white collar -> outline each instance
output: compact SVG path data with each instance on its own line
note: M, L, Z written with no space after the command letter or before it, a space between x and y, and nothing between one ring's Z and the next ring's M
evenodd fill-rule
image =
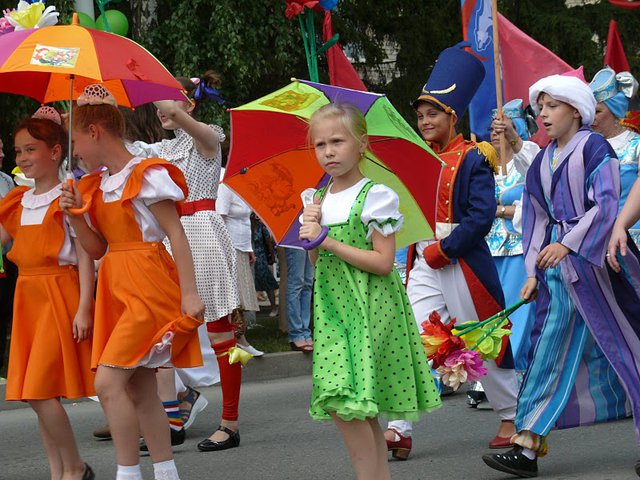
M35 209L50 205L55 200L60 196L62 189L62 184L58 184L47 192L40 194L35 194L35 189L31 189L25 192L22 198L21 203L22 206L29 209Z
M104 192L112 192L117 190L125 184L134 168L143 161L143 157L134 157L118 172L110 176L108 169L101 174L101 180L100 189Z

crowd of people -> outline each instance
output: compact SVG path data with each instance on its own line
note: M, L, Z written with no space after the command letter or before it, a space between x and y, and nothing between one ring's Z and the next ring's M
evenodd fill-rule
M357 480L389 480L388 454L405 461L412 451L412 431L421 414L440 408L444 386L431 369L420 338L420 324L436 311L443 322L486 319L523 299L528 302L511 316L511 332L498 359L483 362L487 372L478 385L499 418L498 429L487 447L507 451L482 456L489 467L521 477L538 476L538 458L546 455L549 431L633 416L640 436L640 253L636 247L640 239L640 133L626 118L638 85L629 73L602 69L589 85L578 71L542 78L531 86L528 99L514 99L493 113L489 143L465 139L458 126L485 75L483 64L461 44L444 50L413 105L420 134L442 161L433 238L427 235L406 251L406 285L396 267L396 235L405 225L397 192L364 176L358 167L369 146L366 121L358 107L333 102L315 111L309 123L309 141L320 166L332 179L303 210L299 238L317 244L308 251L286 247L286 309L290 349L313 354L313 386L309 413L314 420L332 420L344 440ZM48 106L16 125L13 140L22 185L15 186L10 176L0 174L0 232L5 259L0 287L3 322L13 313L6 400L27 401L36 413L53 480L94 479L96 474L83 460L60 398L98 397L107 423L97 434L113 438L119 480L140 480L139 450L149 451L156 479L179 479L171 447L184 442L185 431L208 403L198 389L219 382L222 390L222 416L196 448L207 453L240 446L239 407L243 361L263 354L246 339L247 326L256 325L257 292L265 292L272 316L277 316L274 240L244 201L223 183L223 129L198 121L198 109L205 98L199 84L219 88L219 79L211 70L200 78L178 78L192 102L162 101L132 111L119 109L112 94L102 85L89 85L78 99L71 122ZM75 180L64 180L67 161L73 163ZM531 141L540 125L548 139ZM73 139L73 152L66 152L69 131ZM383 429L378 416L390 420Z

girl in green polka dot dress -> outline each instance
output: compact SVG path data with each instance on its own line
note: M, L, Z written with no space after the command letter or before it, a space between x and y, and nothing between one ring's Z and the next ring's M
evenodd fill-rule
M380 414L392 419L417 420L420 413L440 407L441 402L426 359L409 301L399 276L394 267L395 237L403 222L397 194L386 186L375 184L360 173L359 163L368 146L365 118L357 108L347 104L329 104L318 110L310 119L310 138L320 165L332 178L329 188L304 210L300 239L315 240L324 226L330 227L328 237L309 255L315 264L314 313L313 390L310 413L313 419L333 419L344 438L358 480L381 480L390 478L387 460L387 446L377 419Z

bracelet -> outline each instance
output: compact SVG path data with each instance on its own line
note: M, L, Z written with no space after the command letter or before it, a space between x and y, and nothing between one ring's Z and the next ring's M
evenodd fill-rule
M503 205L501 208L500 213L500 215L503 219L505 214L506 209L507 208Z

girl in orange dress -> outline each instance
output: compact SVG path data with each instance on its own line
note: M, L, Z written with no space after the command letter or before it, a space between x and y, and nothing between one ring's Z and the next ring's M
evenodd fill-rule
M14 314L7 382L6 399L27 401L38 416L40 431L48 459L52 480L94 479L93 471L81 459L66 412L60 402L60 397L76 398L94 395L93 384L94 378L90 368L93 294L93 264L87 253L80 247L58 204L62 188L58 173L59 166L66 153L66 135L56 111L46 106L52 118L30 118L20 123L14 133L16 162L26 176L34 180L36 188L16 187L0 203L0 234L3 246L13 239L13 245L8 256L19 268L14 304Z
M202 361L196 328L202 324L204 307L196 289L191 252L176 209L187 194L183 174L175 167L160 158L143 159L131 156L123 142L124 121L111 94L98 84L86 88L73 115L74 155L80 157L92 173L78 183L79 191L66 186L60 200L61 208L70 213L71 222L82 245L94 260L103 257L98 273L92 365L96 370L95 386L110 427L118 464L117 480L141 480L137 442L141 431L154 464L155 479L179 480L172 453L165 412L158 396L155 369L164 366L185 368L201 365ZM166 235L171 243L175 264L161 242ZM90 225L80 213L88 210Z

